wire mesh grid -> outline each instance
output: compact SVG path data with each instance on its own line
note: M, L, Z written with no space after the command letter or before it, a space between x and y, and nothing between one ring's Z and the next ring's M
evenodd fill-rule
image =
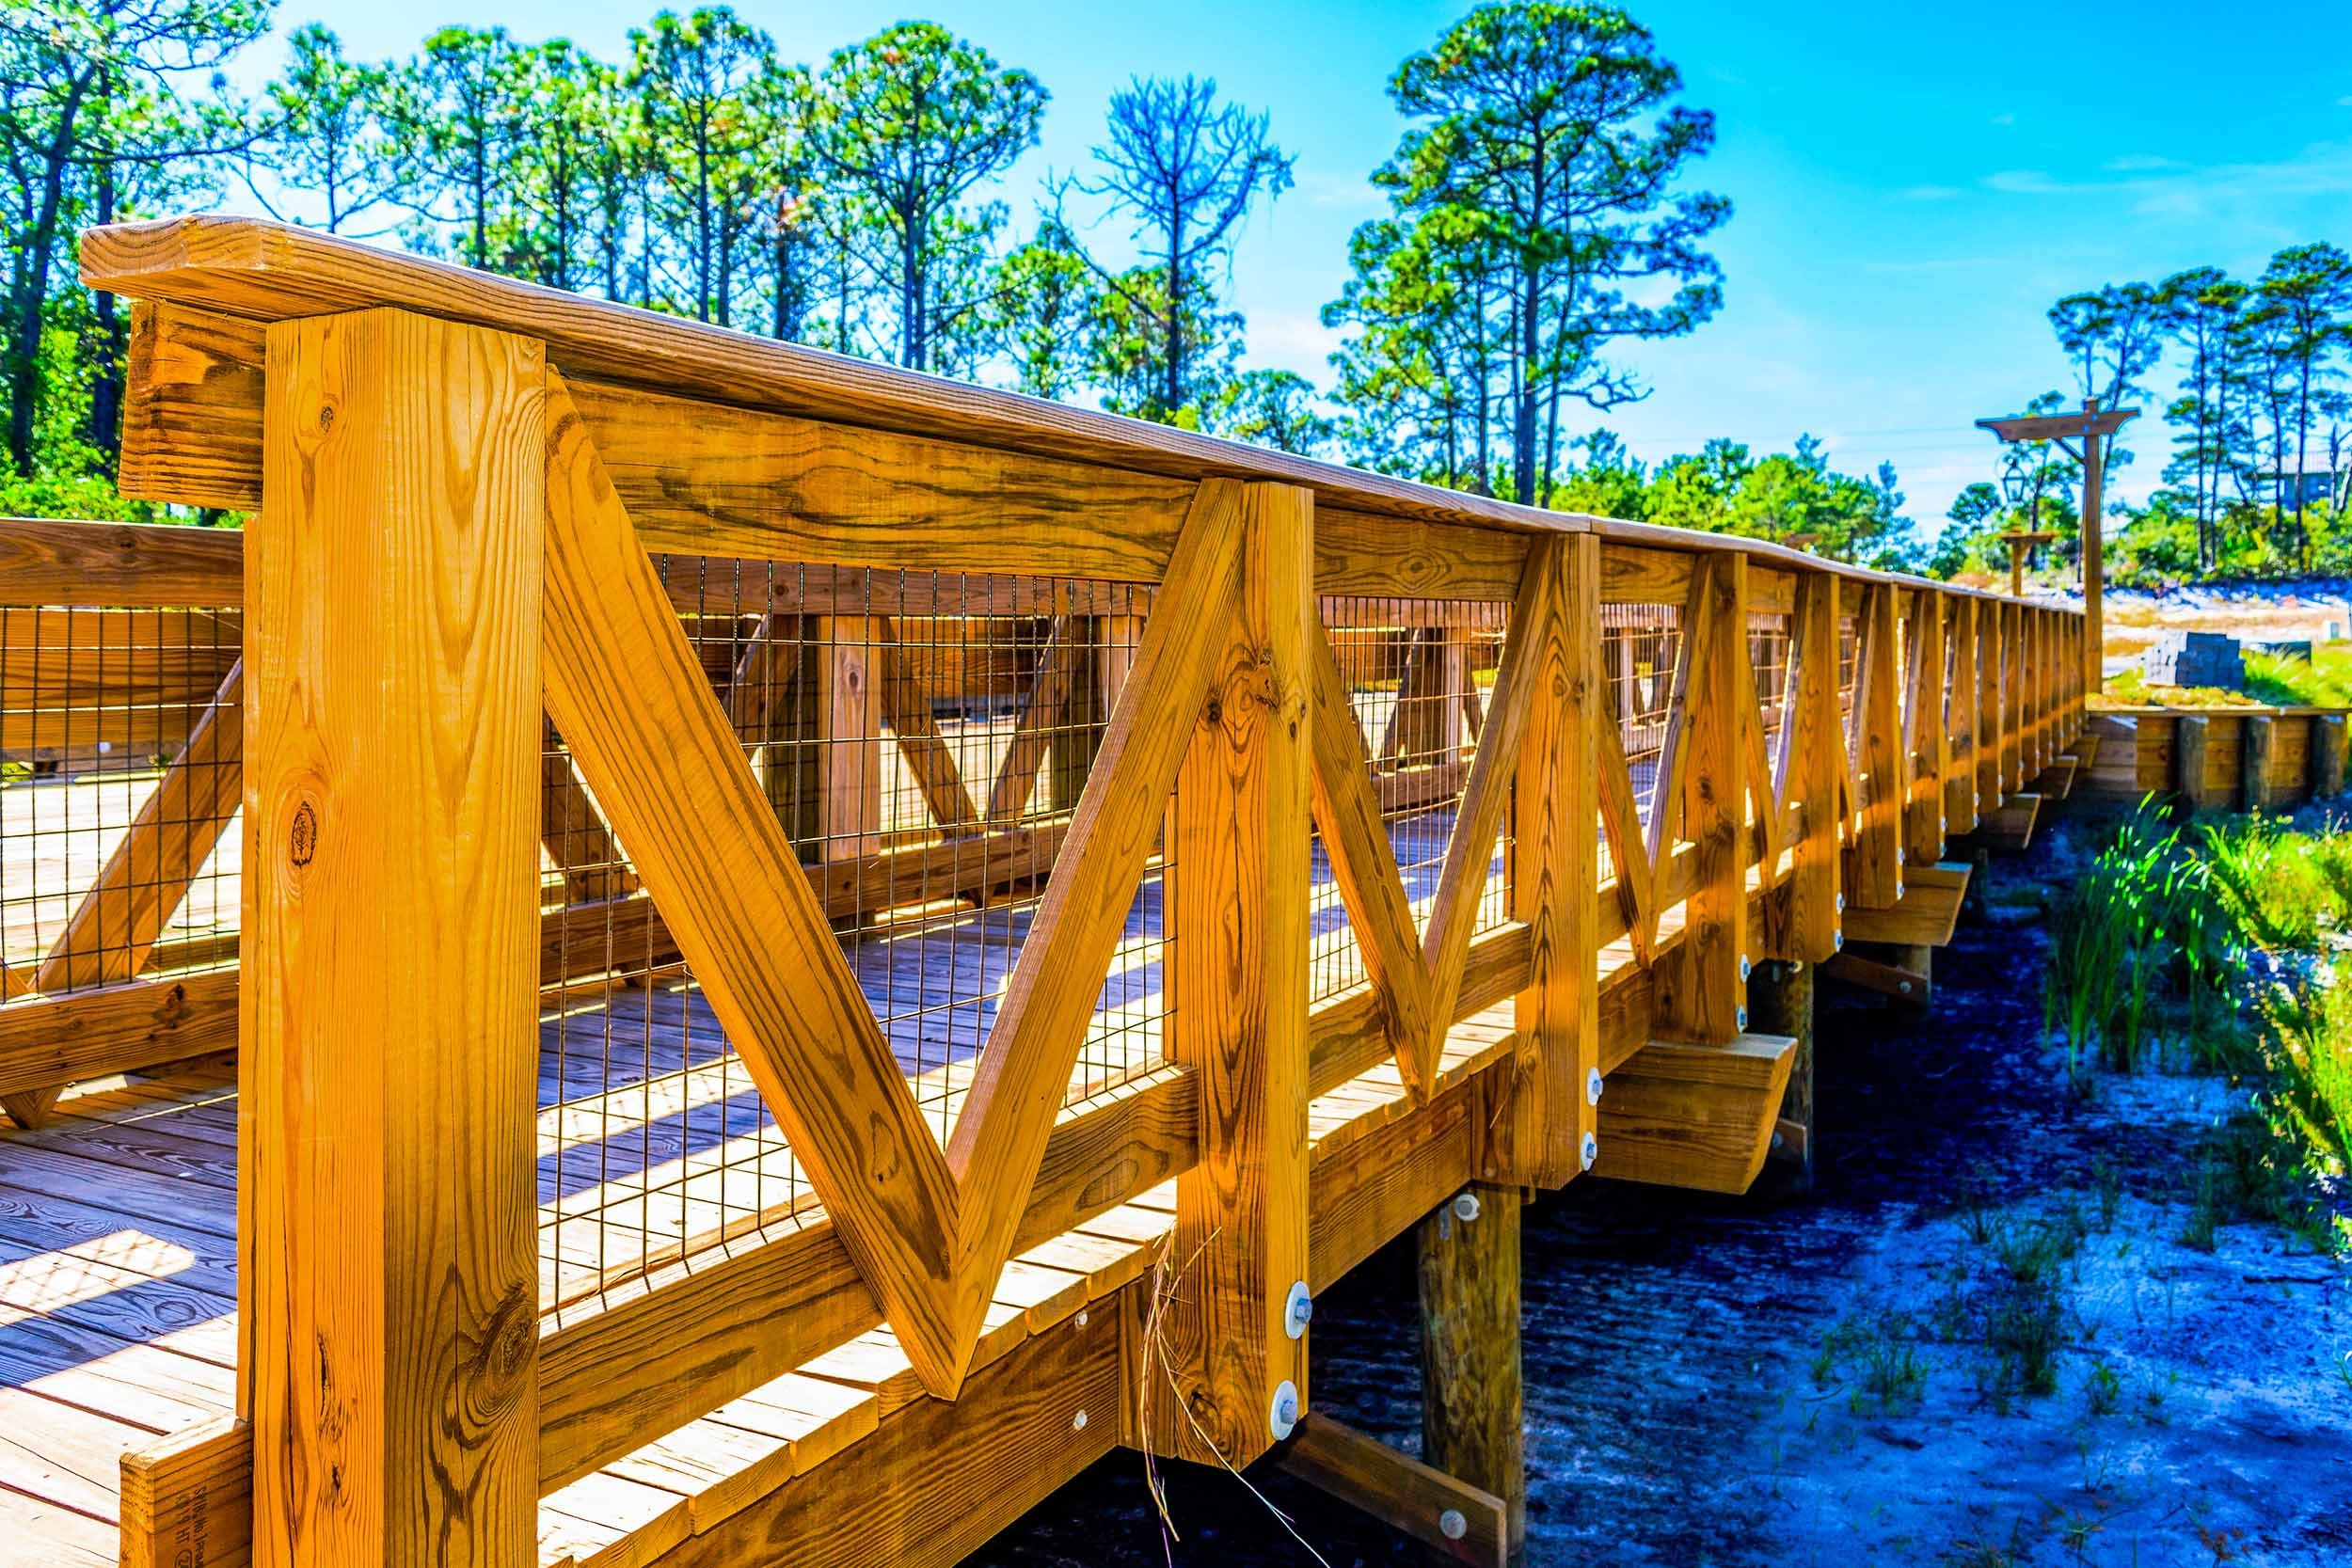
M1458 805L1478 749L1508 632L1509 606L1502 602L1347 596L1323 599L1321 616L1365 740L1384 826L1419 927L1425 930L1451 849ZM1310 998L1319 1003L1363 981L1364 965L1319 833L1311 850ZM1505 873L1512 838L1507 821L1489 858L1473 925L1474 934L1499 927L1510 918Z
M56 995L165 974L233 964L238 907L241 697L232 678L242 648L239 616L217 610L52 606L0 608L0 960L8 971L0 996Z
M1664 603L1604 604L1601 609L1603 678L1619 728L1639 817L1645 831L1655 816L1660 769L1682 643L1682 607Z
M953 1125L1137 648L1151 596L1145 588L1073 580L669 558L662 575L690 642L929 1122L944 1140ZM541 1027L543 1296L552 1305L575 1302L808 1211L816 1198L760 1097L564 748L551 731L544 752L551 978ZM1067 1093L1073 1101L1113 1088L1160 1064L1167 1017L1160 974L1168 951L1159 895L1168 865L1155 854L1137 891Z
M1793 623L1790 614L1773 611L1753 611L1748 618L1748 641L1754 685L1768 767L1778 755L1781 729L1787 716L1787 699ZM1768 777L1751 782L1752 813L1768 812L1772 796L1772 780Z

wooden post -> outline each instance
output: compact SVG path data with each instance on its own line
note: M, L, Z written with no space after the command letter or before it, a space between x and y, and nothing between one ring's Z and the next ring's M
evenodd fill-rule
M2335 799L2345 792L2347 722L2345 714L2316 714L2312 721L2312 737L2313 793L2315 799Z
M2082 666L2089 689L2099 690L2103 676L2103 599L2104 578L2103 534L2104 477L2107 447L2114 437L2091 430L2082 436L2084 482L2080 536L2085 633ZM2086 397L2083 413L2093 421L2101 410L2101 399Z
M1965 768L1947 768L1944 798L1947 832L1964 833L1974 831L1978 816L1978 770L1975 752L1980 684L1978 670L1978 644L1977 634L1979 599L1963 595L1953 602L1951 679L1947 722L1947 756L1955 755L1950 740L1965 738L1967 761Z
M1313 636L1311 491L1256 483L1245 487L1241 606L1168 812L1168 1057L1194 1069L1200 1098L1199 1163L1179 1179L1171 1265L1184 1270L1161 1325L1162 1350L1180 1391L1153 1390L1156 1450L1200 1462L1246 1465L1277 1441L1275 1415L1286 1385L1295 1412L1307 1404L1307 1342L1287 1306L1308 1275L1308 961L1311 739L1307 708Z
M1858 618L1859 662L1851 723L1854 727L1852 752L1863 797L1853 855L1854 900L1859 907L1884 908L1900 898L1904 775L1897 709L1898 674L1895 591L1890 582L1873 582L1865 591Z
M2274 794L2270 777L2276 748L2276 719L2269 715L2250 715L2242 722L2241 789L2244 809L2250 813L2267 811L2273 803Z
M1907 863L1931 863L1942 855L1945 826L1944 778L1949 755L1945 706L1946 680L1942 595L1922 588L1912 594L1907 647L1910 674L1904 744L1912 770L1903 832Z
M1684 941L1654 967L1654 1027L1661 1038L1706 1044L1727 1043L1742 1032L1738 1014L1745 1006L1739 970L1746 952L1747 897L1742 843L1746 825L1746 799L1735 663L1750 657L1746 630L1747 557L1740 552L1711 552L1695 561L1684 632L1692 652L1681 708L1672 717L1688 759L1682 762L1682 832L1693 845L1693 866Z
M2003 604L2004 641L2001 758L2001 777L2004 795L2021 790L2024 783L2022 743L2026 712L2022 607L2013 602Z
M882 849L882 706L872 677L878 626L875 618L861 616L816 617L818 630L815 686L819 854L824 861L843 861L875 855Z
M1083 640L1081 646L1072 649L1071 683L1061 721L1047 736L1047 770L1052 781L1049 795L1055 811L1073 810L1099 748L1111 705L1104 634L1111 618L1072 616L1066 623L1073 634Z
M1802 836L1795 846L1788 892L1792 952L1783 956L1813 962L1824 961L1838 946L1841 919L1837 907L1841 879L1841 806L1847 739L1841 730L1838 633L1840 579L1826 573L1805 573L1798 578L1792 623L1792 677L1796 682L1793 733L1785 739L1792 749L1787 767L1790 792L1802 804Z
M2202 715L2183 715L2176 721L2174 744L2176 775L2174 787L2191 810L2201 809L2207 803L2206 793L2210 727L2208 719Z
M1977 625L1979 646L1979 692L1974 756L1978 785L1976 806L1979 821L1998 809L2004 797L2001 742L2005 694L2002 674L2005 653L2005 607L1997 601L1981 605Z
M1503 1499L1508 1511L1510 1547L1516 1554L1525 1540L1524 1402L1521 1358L1520 1194L1516 1187L1478 1185L1436 1210L1422 1222L1418 1233L1423 1386L1423 1453L1430 1465Z
M255 1562L510 1565L533 1560L538 1493L534 1143L542 708L543 349L534 341L384 309L269 326L262 504L246 529L247 779L241 987L240 1245L243 1406L254 1431Z
M1558 1187L1584 1170L1581 1149L1597 1131L1597 1104L1588 1088L1599 1070L1598 990L1596 974L1598 886L1597 793L1599 725L1609 721L1602 701L1598 537L1589 533L1573 536L1562 550L1561 626L1538 667L1515 783L1511 895L1514 916L1530 927L1529 979L1515 1000L1517 1067L1513 1076L1509 1179L1529 1186Z
M1782 1127L1774 1133L1773 1153L1796 1165L1800 1188L1809 1191L1813 1183L1815 1111L1815 969L1811 964L1772 961L1757 966L1751 976L1748 993L1753 1033L1790 1037L1797 1044L1779 1117Z

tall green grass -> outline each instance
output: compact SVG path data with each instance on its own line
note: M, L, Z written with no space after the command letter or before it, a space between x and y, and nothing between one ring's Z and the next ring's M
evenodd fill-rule
M2134 1071L2146 1060L2155 1013L2169 997L2185 1003L2188 1038L2198 1040L2227 966L2229 930L2217 915L2208 863L2183 843L2183 835L2151 797L2125 816L2056 913L2053 954L2044 987L2044 1037L2053 1039L2063 1027L2070 1076L2081 1083L2093 1051L2108 1068Z

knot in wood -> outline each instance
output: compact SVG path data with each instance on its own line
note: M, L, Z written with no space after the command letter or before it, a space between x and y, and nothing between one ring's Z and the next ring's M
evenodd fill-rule
M307 867L315 857L318 836L317 817L312 803L307 800L300 802L290 825L288 838L288 851L291 862L296 867Z

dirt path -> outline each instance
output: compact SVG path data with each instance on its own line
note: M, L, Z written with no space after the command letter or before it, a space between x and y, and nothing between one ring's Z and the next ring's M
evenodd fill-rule
M1965 923L1958 944L1937 957L1937 1012L1918 1021L1845 998L1824 1011L1820 1107L1826 1160L1810 1201L1758 1194L1736 1201L1589 1182L1531 1210L1525 1236L1532 1564L2347 1564L2352 1551L2352 1274L2273 1225L2222 1224L2207 1251L2181 1240L2196 1227L2209 1134L2245 1097L2208 1078L2107 1080L2089 1104L2068 1096L2058 1058L2040 1048L2038 891L2017 866L1995 868L1991 923ZM972 1561L991 1565L1265 1564L1313 1561L1231 1478L1171 1466L1170 1505L1184 1541L1165 1550L1133 1454L1108 1459ZM1317 1306L1315 1403L1410 1448L1419 1423L1410 1243L1384 1251ZM1277 1476L1260 1483L1334 1567L1427 1561L1426 1557ZM2054 841L2035 846L2038 865L2065 851Z

